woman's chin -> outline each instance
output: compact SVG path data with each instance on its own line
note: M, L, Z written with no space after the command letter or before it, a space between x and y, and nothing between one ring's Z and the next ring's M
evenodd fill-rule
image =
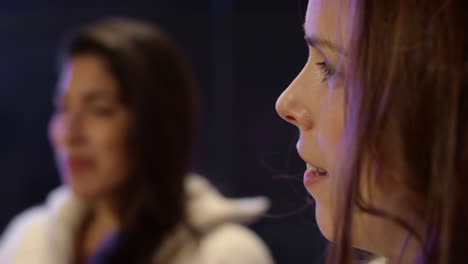
M329 211L318 203L316 203L315 211L316 213L316 220L319 228L322 234L326 239L330 241L334 241L333 238L333 232L334 234L333 225L333 221L331 216L330 215Z
M97 196L95 191L91 190L90 188L86 188L82 186L73 185L69 185L70 188L74 195L76 195L76 196L86 200L91 200Z
M75 196L79 197L86 200L91 200L95 198L97 196L99 196L99 192L94 184L90 184L82 181L78 181L71 179L68 181L66 181L66 185L68 186Z

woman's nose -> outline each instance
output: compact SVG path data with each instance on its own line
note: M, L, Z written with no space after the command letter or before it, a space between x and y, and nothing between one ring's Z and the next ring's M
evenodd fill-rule
M78 113L73 113L67 112L69 113L64 113L58 114L52 119L51 130L51 134L52 142L56 145L67 147L71 147L77 145L81 141L82 135L81 137L80 126L81 118Z
M307 97L302 93L303 88L300 83L300 74L279 97L276 103L276 110L279 115L285 120L290 123L302 129L308 129L312 128L312 121L310 108L307 102Z
M295 104L293 96L292 96L287 88L279 97L276 102L276 110L280 117L289 122L297 126L299 125L297 121L297 119L294 113Z

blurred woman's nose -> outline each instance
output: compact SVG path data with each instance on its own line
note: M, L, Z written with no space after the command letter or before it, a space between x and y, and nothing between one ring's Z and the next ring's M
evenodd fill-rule
M51 121L50 128L50 137L52 144L56 147L73 147L80 143L82 138L81 133L81 118L79 113L71 112L65 113L58 113L54 115Z
M312 122L310 110L307 103L307 99L304 95L302 91L303 89L300 78L301 74L299 75L280 96L277 100L276 105L276 110L279 115L285 120L290 123L302 129L310 129L312 126Z

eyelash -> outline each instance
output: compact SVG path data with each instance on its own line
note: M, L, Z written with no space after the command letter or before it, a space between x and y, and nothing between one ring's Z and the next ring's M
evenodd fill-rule
M323 61L324 62L320 62L316 63L317 67L318 65L320 69L324 77L323 76L322 82L324 82L326 81L335 74L335 71L327 62Z

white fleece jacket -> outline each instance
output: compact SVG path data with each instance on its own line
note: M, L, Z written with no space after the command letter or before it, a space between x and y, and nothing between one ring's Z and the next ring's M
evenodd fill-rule
M386 258L382 257L377 257L379 258L376 258L370 261L368 264L386 264L387 262Z
M269 206L268 200L263 197L239 199L226 199L205 179L196 175L190 175L187 179L186 184L189 200L188 212L191 223L203 234L197 246L194 240L182 227L168 237L159 250L155 251L154 262L160 264L159 258L174 252L174 246L183 240L182 247L170 264L269 264L273 263L271 255L265 244L252 231L237 223L254 220L267 210ZM60 187L52 192L44 205L30 209L16 217L7 228L0 241L0 264L65 264L72 263L73 253L73 238L74 232L81 220L87 207L84 202L72 194L68 188Z

